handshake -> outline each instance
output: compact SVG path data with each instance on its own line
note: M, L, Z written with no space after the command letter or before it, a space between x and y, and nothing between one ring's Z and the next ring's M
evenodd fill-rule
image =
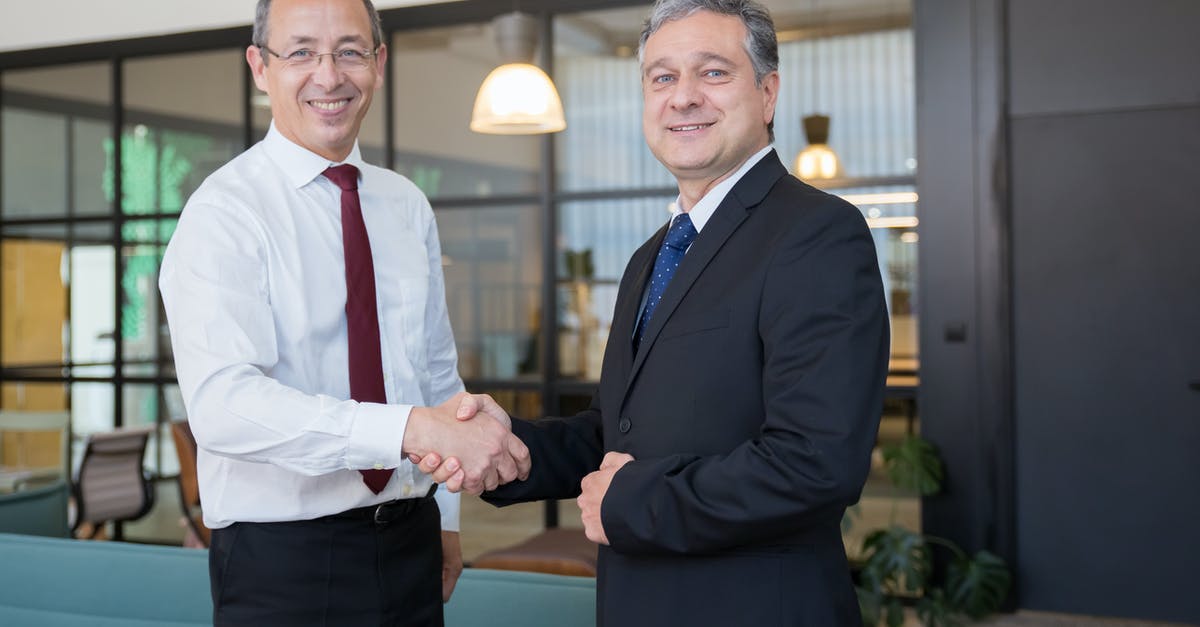
M404 452L412 462L451 492L465 491L470 494L477 495L514 480L527 478L530 470L530 453L525 444L511 432L511 418L489 395L469 395L465 391L436 407L413 407L404 436Z

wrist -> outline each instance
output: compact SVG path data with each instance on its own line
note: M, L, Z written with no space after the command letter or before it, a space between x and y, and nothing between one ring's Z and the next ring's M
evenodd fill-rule
M413 454L423 457L430 452L426 436L428 429L428 424L431 418L429 409L425 407L414 406L409 415L402 441L402 451L406 454Z

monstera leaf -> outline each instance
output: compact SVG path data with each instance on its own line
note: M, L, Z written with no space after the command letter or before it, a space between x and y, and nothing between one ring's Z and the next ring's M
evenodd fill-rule
M930 591L919 601L916 608L918 616L925 627L958 627L963 624L959 617L952 609L946 599L943 590L938 588Z
M949 604L974 619L982 618L998 609L1007 595L1011 584L1011 577L1003 560L997 556L987 551L979 551L971 558L957 558L947 568L946 587Z
M901 527L894 526L884 530L879 530L867 536L863 544L863 553L865 560L862 576L864 585L883 591L901 591L916 592L926 587L931 571L931 551L922 536Z
M910 436L898 444L889 445L882 448L885 468L892 482L898 487L916 492L923 496L933 495L941 490L944 477L944 469L936 448L929 442L917 436Z

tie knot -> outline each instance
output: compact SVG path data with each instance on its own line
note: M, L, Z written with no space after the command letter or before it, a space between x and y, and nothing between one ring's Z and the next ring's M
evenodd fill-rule
M358 170L355 166L348 164L341 165L328 168L323 172L324 176L333 182L343 191L352 191L357 190L357 184Z
M666 236L665 244L682 251L687 249L698 234L688 214L686 213L680 213L674 220Z

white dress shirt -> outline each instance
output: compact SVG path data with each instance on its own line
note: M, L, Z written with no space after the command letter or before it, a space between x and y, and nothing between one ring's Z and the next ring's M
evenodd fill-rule
M384 379L388 404L360 403L350 399L344 266L339 189L321 173L333 163L287 140L272 126L266 138L212 174L189 199L163 259L159 283L170 327L179 385L199 449L197 464L205 524L216 529L241 521L258 522L305 520L394 499L424 496L433 481L402 456L401 443L412 406L435 406L465 388L457 372L457 355L446 310L438 233L430 205L417 186L398 174L363 162L357 144L345 162L360 168L359 196L373 254ZM437 491L443 530L459 530L459 496ZM365 486L358 469L397 468L385 490L376 496Z

